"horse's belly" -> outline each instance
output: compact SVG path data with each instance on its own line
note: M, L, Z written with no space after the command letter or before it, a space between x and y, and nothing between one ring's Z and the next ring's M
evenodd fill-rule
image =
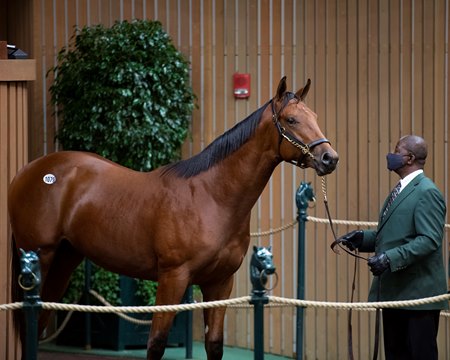
M144 243L128 237L123 237L119 238L104 236L97 236L93 237L86 237L81 241L76 238L69 240L75 248L92 261L98 265L110 271L119 273L130 277L155 280L157 276L157 260L150 247Z

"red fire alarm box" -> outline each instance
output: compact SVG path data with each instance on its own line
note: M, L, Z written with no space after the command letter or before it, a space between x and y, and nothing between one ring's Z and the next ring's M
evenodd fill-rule
M233 89L235 98L241 98L239 99L248 98L250 95L250 74L246 73L235 73L233 76Z

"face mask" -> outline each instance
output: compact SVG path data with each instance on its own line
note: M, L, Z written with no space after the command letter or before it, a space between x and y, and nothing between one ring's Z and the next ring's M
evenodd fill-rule
M387 167L389 171L394 171L400 168L405 165L405 162L403 161L404 155L392 153L388 153L386 157L387 159Z

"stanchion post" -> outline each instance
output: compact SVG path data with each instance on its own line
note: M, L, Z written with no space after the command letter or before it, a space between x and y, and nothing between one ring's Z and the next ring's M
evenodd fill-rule
M266 293L266 288L265 286L268 280L268 275L276 274L276 269L273 263L273 258L271 250L271 247L267 248L254 246L250 264L250 278L252 285L252 295L250 300L250 304L254 305L254 360L264 360L264 304L268 303L269 299Z
M23 309L25 322L25 332L26 336L25 343L25 353L23 357L26 360L37 360L38 344L38 321L39 313L42 308L42 305L40 297L40 287L41 279L39 259L37 254L33 251L27 252L21 250L21 273L18 280L21 287L24 291Z
M188 311L187 310L186 332L186 351L185 358L188 359L192 359L193 357L193 311L192 310ZM193 303L193 290L192 286L189 286L186 293L186 303Z
M92 265L90 261L86 258L84 268L85 266L84 296L84 301L86 305L90 305L90 297L91 281ZM92 341L91 324L91 312L85 312L85 329L84 334L85 350L91 350L92 346L91 339Z
M268 304L268 298L265 289L259 290L254 287L252 291L252 294L250 302L254 307L254 360L264 360L264 304Z
M299 226L298 231L298 260L297 283L297 299L304 300L305 294L305 236L306 228L305 224L307 220L307 209L310 201L314 201L315 198L313 190L310 184L302 181L296 193L296 203L298 211L297 218ZM298 360L303 359L303 349L304 327L304 307L297 307L296 328L296 359Z

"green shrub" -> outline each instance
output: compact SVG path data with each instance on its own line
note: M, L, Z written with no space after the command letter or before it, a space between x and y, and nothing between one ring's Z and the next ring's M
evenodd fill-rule
M126 21L115 23L110 29L100 25L84 28L72 38L72 47L62 49L58 55L58 64L50 70L56 77L50 88L52 103L57 106L57 113L61 121L57 137L65 150L82 150L94 152L125 166L138 170L147 171L179 159L181 146L187 135L195 98L189 83L189 70L188 63L174 46L159 22L136 20L130 23Z

